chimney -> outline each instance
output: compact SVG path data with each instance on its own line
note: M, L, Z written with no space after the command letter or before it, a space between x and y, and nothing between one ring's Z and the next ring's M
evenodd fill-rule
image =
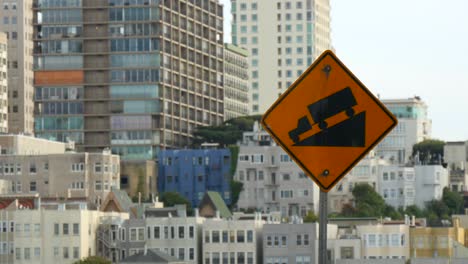
M216 212L216 218L219 219L220 219L220 211L218 210L216 210L215 214Z
M38 197L37 204L37 209L40 210L41 208L41 197Z
M138 192L138 204L140 207L141 203L141 192Z
M411 226L414 226L412 227L416 226L415 221L415 216L413 216L415 215L411 216Z
M195 218L198 218L199 216L199 212L198 208L195 208L194 210L195 214Z

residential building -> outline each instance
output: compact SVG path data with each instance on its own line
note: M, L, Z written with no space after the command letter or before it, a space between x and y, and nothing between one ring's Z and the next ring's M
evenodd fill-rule
M72 140L85 151L94 152L107 148L111 149L112 153L121 155L122 160L151 160L157 157L160 149L183 147L188 145L191 140L193 131L196 126L221 124L224 120L223 41L223 7L217 0L195 1L143 0L125 1L121 0L73 1L39 0L36 5L34 27L35 51L35 128L37 136L62 141Z
M3 244L3 249L8 255L0 255L0 259L8 261L4 263L73 263L82 258L95 255L97 251L96 248L96 240L97 228L102 217L109 216L128 218L128 214L101 212L87 209L86 204L81 202L68 203L56 202L42 203L40 198L30 204L29 210L24 210L23 203L12 201L6 208L2 206L0 213L0 220L7 229L6 233L9 235L10 241L7 245Z
M243 263L258 264L263 263L263 259L261 255L261 250L257 250L262 247L262 235L261 231L264 223L261 214L257 213L253 220L230 219L214 218L206 219L202 226L203 234L203 240L202 245L203 253L202 255L203 259L201 263L205 264L216 263L237 263Z
M418 227L410 229L411 239L411 246L410 253L412 258L428 258L447 257L445 258L456 257L454 254L457 245L466 246L466 233L465 228L461 226L459 218L455 217L453 219L453 227Z
M409 224L379 224L375 225L360 225L356 227L357 236L362 239L362 257L365 259L402 259L407 260L410 256L410 228Z
M226 204L231 205L230 178L231 154L229 149L182 149L180 150L165 150L161 151L158 166L159 170L158 175L158 190L160 193L169 192L177 192L189 200L193 207L197 207L207 191L215 191L220 193Z
M198 211L195 211L195 216L187 216L187 212L184 205L175 205L177 206L164 208L158 207L150 207L145 209L144 213L144 217L131 219L123 221L110 221L99 228L99 243L100 250L98 254L116 262L129 257L140 253L144 253L145 248L161 251L184 262L192 264L201 263L201 227L205 219L198 216Z
M120 188L124 190L128 193L130 197L138 197L140 193L142 199L146 200L153 196L157 194L157 176L158 170L156 162L153 160L136 161L132 160L127 160L125 161L121 161L120 182Z
M244 49L231 44L225 44L224 51L224 106L224 119L225 121L236 117L249 115L249 104L249 81L248 77L249 69L249 56L248 51Z
M449 170L449 179L451 190L461 192L468 191L468 141L460 141L458 142L447 142L444 146L444 162L446 162Z
M11 181L11 194L38 194L42 197L58 197L67 198L86 197L91 204L99 205L110 191L112 187L119 188L120 180L120 160L118 155L114 155L107 151L99 153L78 153L64 150L67 144L18 135L5 135L0 137L0 146L7 154L0 155L0 179Z
M308 211L318 212L319 188L287 154L283 149L275 144L271 139L268 133L255 124L253 132L244 132L243 141L240 146L236 171L234 177L235 180L243 183L243 189L240 194L237 207L244 210L251 209L257 210L267 213L276 211L280 211L283 217L296 215L305 216Z
M328 208L329 212L340 213L344 205L353 203L353 196L352 191L355 185L364 183L370 185L377 191L379 188L379 184L378 175L381 175L382 170L388 163L387 161L376 155L374 151L371 151L342 179L337 184L328 194Z
M0 31L0 133L8 133L8 73L8 58L7 53L8 55L8 50L7 46L8 44L7 35Z
M250 86L251 114L263 114L277 98L279 94L283 93L312 62L317 57L324 51L331 48L330 27L330 0L272 1L243 0L231 0L232 26L232 43L248 50L250 55L250 70L249 74Z
M12 182L9 180L0 179L0 195L9 194L11 191L12 186Z
M33 65L33 19L34 15L33 8L33 0L12 1L8 0L0 0L0 7L2 10L2 19L0 22L0 31L7 33L8 45L8 133L22 133L32 135L34 128L34 105L33 96L34 92L33 83L34 78ZM2 86L2 94L7 92Z
M401 165L409 162L412 155L413 145L431 137L432 123L428 116L428 106L420 97L416 96L414 98L402 99L387 99L381 100L384 104L395 116L398 120L397 126L377 145L376 149L377 155L392 162L392 163Z

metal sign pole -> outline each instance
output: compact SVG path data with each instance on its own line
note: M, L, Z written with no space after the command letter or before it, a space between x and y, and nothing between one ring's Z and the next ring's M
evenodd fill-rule
M321 264L327 264L327 224L328 220L327 205L327 192L320 190L319 205L319 259L318 263Z

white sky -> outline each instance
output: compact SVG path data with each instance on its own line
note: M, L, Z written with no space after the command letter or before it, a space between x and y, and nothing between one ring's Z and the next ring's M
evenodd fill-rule
M468 139L468 0L462 0L354 0L332 0L332 42L338 56L359 79L375 94L380 94L380 98L406 98L418 95L429 105L429 116L432 120L432 137L448 141ZM225 40L230 42L230 0L219 0L224 4L225 30Z

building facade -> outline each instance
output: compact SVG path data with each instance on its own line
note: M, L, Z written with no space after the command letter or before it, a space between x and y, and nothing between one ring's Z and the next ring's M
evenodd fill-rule
M32 135L34 128L34 105L33 96L34 92L33 81L34 77L33 66L33 0L12 1L6 0L0 0L0 7L2 10L2 21L0 21L0 31L7 33L8 45L8 122L9 133L23 133ZM6 93L6 91L1 92Z
M379 188L379 183L378 177L381 173L382 169L388 164L388 162L376 155L374 151L372 151L363 159L342 179L337 184L328 194L328 205L329 211L338 213L342 211L343 205L352 203L353 199L352 190L356 184L367 184L373 187L377 192Z
M0 133L8 133L8 69L8 47L7 49L8 41L7 36L4 32L0 32Z
M410 256L410 227L406 224L397 224L393 225L389 224L378 224L376 225L361 225L356 227L357 236L361 238L363 244L362 249L362 257L365 259L402 259L407 260Z
M35 40L35 128L37 136L62 141L73 140L86 151L93 152L108 148L115 154L120 154L123 160L144 160L156 158L160 149L186 146L190 142L195 126L221 124L224 118L223 53L223 26L222 5L216 0L200 1L138 0L129 2L120 0L72 1L36 0L34 36Z
M225 44L224 51L224 87L225 91L224 100L224 117L225 121L236 117L249 115L249 105L249 82L248 78L249 62L249 54L246 50L231 44Z
M312 62L318 56L325 50L331 48L330 27L330 0L271 1L245 0L231 0L232 26L231 34L233 44L247 49L250 55L250 70L249 74L251 91L249 98L252 102L250 112L254 114L260 114L266 111L271 104L276 100L279 94L283 93Z
M261 241L262 237L261 232L264 222L259 214L256 215L254 220L246 220L228 219L214 218L206 219L202 226L203 232L203 239L202 243L203 255L203 264L218 263L237 263L243 263L258 264L263 263L263 259L258 255L261 251L259 249L262 245Z
M424 101L422 101L420 97L415 96L414 98L402 99L386 99L382 101L385 105L395 116L398 120L397 126L376 146L376 154L390 161L394 164L405 164L411 159L413 145L431 137L432 123L428 116L427 111L428 107Z
M189 200L193 207L197 207L207 191L215 191L220 193L226 204L230 205L231 201L230 182L231 154L228 149L190 149L185 150L169 150L161 151L158 167L158 190L160 193L169 192L177 192Z
M10 238L7 248L3 242L1 248L9 254L0 254L0 259L7 261L3 263L73 263L83 258L96 255L96 239L97 229L102 217L109 216L128 218L128 214L122 213L106 213L87 209L85 204L69 204L65 203L43 204L39 201L34 206L28 210L21 209L20 207L12 208L7 208L0 211L0 223L7 223L7 231L2 233Z
M236 171L234 177L235 180L243 183L243 190L241 191L237 205L239 209L250 209L259 210L266 213L280 211L283 217L296 215L305 216L308 211L318 212L318 204L319 188L287 154L278 146L274 142L270 137L267 132L263 130L256 124L253 132L248 132L244 133L244 139L240 146Z
M462 141L460 142L447 142L444 146L444 162L446 162L449 170L449 178L451 190L461 192L468 191L468 141Z
M0 179L11 181L11 194L38 194L42 197L58 197L67 198L86 197L90 203L98 205L105 199L112 187L119 188L120 184L120 160L118 155L114 155L107 151L99 153L78 153L65 151L66 144L23 136L6 136L0 136L0 146L7 154L0 155ZM46 153L36 153L37 148L41 148ZM30 151L24 154L21 150Z

